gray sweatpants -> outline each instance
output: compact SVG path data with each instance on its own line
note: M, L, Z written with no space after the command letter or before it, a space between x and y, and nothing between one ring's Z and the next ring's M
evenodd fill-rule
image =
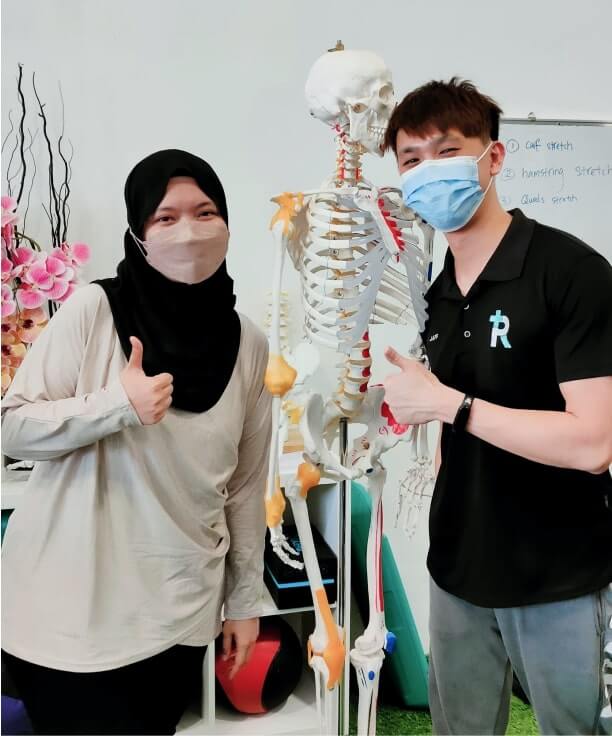
M587 734L612 733L612 717L608 717L609 708L601 715L610 695L604 686L603 670L611 664L604 662L604 650L612 652L612 585L601 592L566 601L521 607L491 609L475 606L442 590L430 580L430 704L434 734L504 734L508 722L513 668L532 705L542 734Z

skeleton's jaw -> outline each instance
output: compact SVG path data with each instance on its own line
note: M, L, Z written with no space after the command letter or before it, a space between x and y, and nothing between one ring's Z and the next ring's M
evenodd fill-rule
M386 130L386 126L380 126L372 125L368 127L369 140L372 144L368 146L361 143L368 152L380 157L384 156L383 145Z
M368 153L381 157L383 156L383 144L387 126L386 121L383 125L378 121L374 120L365 124L355 125L351 125L344 115L343 117L329 122L330 127L336 136L341 136L345 147L359 153L361 155Z

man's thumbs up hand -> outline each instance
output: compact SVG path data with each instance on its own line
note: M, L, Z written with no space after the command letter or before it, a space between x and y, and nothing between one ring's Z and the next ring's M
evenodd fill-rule
M397 421L403 424L424 424L436 419L448 421L449 412L453 417L462 399L462 394L444 385L417 360L404 357L392 347L386 347L385 358L402 372L388 376L383 382L385 390L385 399Z
M393 347L390 346L385 349L385 356L388 361L389 362L402 370L406 369L416 361L406 358L396 351Z

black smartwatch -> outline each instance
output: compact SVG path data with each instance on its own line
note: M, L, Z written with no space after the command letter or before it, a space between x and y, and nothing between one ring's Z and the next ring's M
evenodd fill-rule
M466 393L456 413L452 426L452 431L456 433L465 430L469 417L474 398Z

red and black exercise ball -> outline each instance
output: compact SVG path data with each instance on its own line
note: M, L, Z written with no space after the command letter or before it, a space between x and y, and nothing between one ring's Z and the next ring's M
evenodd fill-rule
M298 685L303 669L303 656L301 642L292 628L282 617L265 617L260 620L260 633L249 661L233 678L229 680L229 673L233 664L232 660L223 661L221 642L217 642L216 665L217 686L234 709L245 714L259 714L264 713L284 703Z

